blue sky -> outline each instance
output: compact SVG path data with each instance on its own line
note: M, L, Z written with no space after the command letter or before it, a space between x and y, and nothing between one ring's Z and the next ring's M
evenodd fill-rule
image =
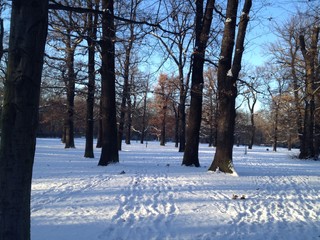
M261 65L267 61L267 47L269 43L276 41L277 37L273 32L273 26L277 25L282 24L297 12L298 8L300 10L306 9L308 3L313 2L306 0L290 0L292 1L285 0L273 1L269 0L271 3L266 6L262 6L259 1L253 1L253 9L251 14L252 16L249 28L247 35L247 43L244 61L250 64L255 65ZM315 2L320 0L316 0Z

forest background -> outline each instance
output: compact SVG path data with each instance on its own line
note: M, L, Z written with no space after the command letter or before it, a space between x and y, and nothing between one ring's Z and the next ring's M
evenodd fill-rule
M117 16L142 22L146 22L155 17L162 20L162 24L169 32L161 32L152 26L115 20L117 122L121 138L129 145L131 140L159 140L163 146L166 141L175 141L179 146L179 118L179 108L184 107L187 116L190 99L190 71L191 57L195 47L193 30L194 20L192 5L189 1L164 1L160 4L152 1L132 0L132 1L115 1L115 12ZM235 130L235 143L251 146L255 144L273 146L300 147L299 137L303 132L304 100L307 93L305 63L302 53L299 49L299 35L304 34L308 47L311 43L312 27L320 24L316 13L320 5L315 1L282 1L275 3L260 0L252 9L246 43L243 67L238 81L237 114ZM49 20L49 29L41 92L39 137L61 137L66 147L75 147L73 137L85 136L89 124L93 124L93 137L99 137L100 100L101 88L100 80L101 57L99 46L93 39L101 38L100 17L91 13L81 14L50 9ZM206 52L204 79L204 99L200 139L211 146L216 144L217 110L217 66L223 29L223 9L227 6L218 1L213 18L213 25ZM6 1L2 1L1 15L4 22L3 41L3 50L8 48L8 27L10 6ZM99 1L61 1L67 6L99 9ZM6 51L4 51L1 66L1 77L4 83L7 61ZM181 107L181 95L185 95L185 104ZM317 79L319 75L319 67L317 66ZM317 57L320 50L317 44ZM92 116L87 115L91 108ZM319 128L316 121L315 129Z

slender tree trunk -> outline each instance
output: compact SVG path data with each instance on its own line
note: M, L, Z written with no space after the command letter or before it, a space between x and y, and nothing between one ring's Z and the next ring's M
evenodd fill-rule
M4 19L0 18L0 60L2 59L4 51L3 45L4 31L4 27L3 20Z
M118 149L121 150L123 134L124 130L125 120L125 115L128 114L132 114L126 110L127 101L128 101L130 97L130 87L129 83L131 59L131 54L135 38L134 29L134 24L130 23L129 27L130 33L128 43L126 47L125 54L124 69L124 73L123 77L124 79L122 95L122 99L120 111L120 115L118 133ZM136 20L136 10L137 6L134 5L134 1L131 1L131 10L130 19ZM128 134L127 132L126 142L128 144L130 144L130 140L127 139L128 138ZM130 139L131 137L131 130L130 131ZM131 125L130 128L131 129Z
M96 39L96 30L98 17L96 14L94 17L92 13L88 13L88 33L89 37L87 38L88 48L88 85L87 100L86 123L86 140L84 157L89 158L94 158L93 139L94 141L94 105L95 101L94 97L95 93L95 45L93 40ZM92 1L88 1L88 8L93 10L93 5Z
M63 120L63 126L61 138L61 142L65 144L66 142L66 131L65 120Z
M249 144L248 149L252 149L255 139L255 134L256 130L255 123L255 118L254 109L257 99L255 95L256 94L253 94L252 101L252 106L250 106L250 100L248 100L248 104L250 112L250 124L251 122L250 131L250 140Z
M204 64L205 52L206 47L210 30L212 19L213 9L215 1L213 0L208 0L207 3L204 15L203 12L203 0L198 0L200 1L196 1L196 19L195 34L196 38L195 43L195 50L193 54L192 79L191 86L191 96L190 111L188 120L187 137L186 147L184 153L182 165L199 167L200 165L198 156L199 142L199 136L202 114L202 100L203 78L203 68Z
M319 112L320 106L320 93L316 92L318 93L315 93L315 101L314 128L314 159L319 159L320 149L320 110ZM319 60L320 62L319 55L319 50L315 55L315 89L319 89L320 87L320 69Z
M292 58L290 66L291 68L291 74L293 78L294 98L294 102L296 114L296 122L298 135L300 146L304 143L302 143L303 139L303 115L301 107L301 100L299 95L299 91L300 87L298 83L299 79L296 73L296 52L297 52L296 50L293 54L292 52ZM298 48L299 47L295 48L298 49Z
M114 4L113 0L102 0L102 9L107 9L103 15L102 24L102 39L101 43L102 57L101 80L101 90L102 112L102 147L101 156L98 165L106 166L111 163L119 162L119 158L117 142L117 122L116 115L115 82L115 48L114 44L115 38L114 15Z
M175 117L175 129L174 134L175 132L174 136L175 134L174 140L175 138L175 147L178 148L179 146L179 112L178 114L179 109L176 108L174 102L173 105L172 103Z
M71 38L70 31L66 33L68 34L66 42L67 52L67 57L66 61L67 67L67 78L65 82L66 83L67 93L67 107L66 130L66 137L65 148L73 148L75 147L74 138L74 109L75 87L75 78L76 78L74 70L74 62L75 46L72 46L71 42Z
M181 65L179 68L180 88L180 94L178 110L178 120L179 142L179 152L183 152L185 151L186 139L186 114L185 110L186 100L186 89L187 87L185 86L184 77L183 68ZM183 56L179 57L182 58L182 57Z
M124 65L124 80L122 94L122 98L120 111L120 115L118 133L118 149L121 150L123 134L125 122L125 119L126 113L129 114L127 111L127 108L126 108L129 91L129 74L130 60L132 45L133 45L131 40L126 48L126 55Z
M228 0L226 19L223 37L220 57L218 69L218 78L219 110L217 134L217 144L215 156L209 170L214 171L219 170L226 173L233 173L234 170L233 165L232 155L234 140L234 130L236 113L235 106L235 101L237 94L237 88L236 83L241 67L242 56L244 49L244 42L246 30L249 19L249 12L252 4L251 0L247 0L245 1L243 10L241 15L236 43L234 57L233 54L236 25L236 20L238 5L238 0ZM233 65L232 62L232 55L233 57Z
M166 121L167 107L168 106L164 105L162 110L162 114L161 129L160 140L160 144L161 146L165 146L166 138Z
M147 102L147 96L149 83L147 81L146 88L144 97L143 106L143 110L142 121L141 136L140 143L142 144L144 143L146 127L146 118Z
M102 130L102 122L101 111L102 111L100 106L100 111L99 116L100 114L98 121L98 132L97 141L96 148L102 148L102 137L103 133Z
M280 99L276 100L277 102L275 104L276 109L275 110L274 128L273 131L273 151L275 152L277 151L278 139L278 127L279 117L280 103L281 95L282 95L280 91Z
M38 123L38 115L40 92L40 86L44 52L48 22L48 1L32 0L17 1L12 0L12 9L9 48L9 57L5 87L2 118L2 130L0 150L0 240L30 240L30 200L32 173L34 159L36 140L36 131Z
M125 143L129 145L130 143L131 145L131 136L132 118L132 106L131 95L131 91L132 81L131 82L128 87L127 104L127 110L126 131L126 138Z

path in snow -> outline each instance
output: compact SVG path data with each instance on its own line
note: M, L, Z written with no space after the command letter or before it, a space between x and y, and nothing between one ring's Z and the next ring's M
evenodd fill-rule
M182 156L170 143L165 147L159 147L158 143L150 143L147 148L141 144L124 145L125 150L120 153L121 163L103 168L96 166L98 159L83 159L84 140L78 139L76 143L77 149L64 149L57 139L39 139L37 148L32 189L32 240L60 240L69 239L79 240L162 239L312 239L320 239L320 174L319 161L302 161L291 159L290 153L284 150L277 153L267 152L262 148L256 148L244 155L244 148L235 148L234 161L239 177L206 172L213 156L213 149L203 145L200 149L200 161L203 166L199 168L180 167ZM245 195L246 200L232 199L232 194Z

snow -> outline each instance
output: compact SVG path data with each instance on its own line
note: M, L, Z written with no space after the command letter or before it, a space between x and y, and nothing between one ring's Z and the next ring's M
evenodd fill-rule
M34 169L32 188L31 217L31 236L33 240L115 240L128 239L133 240L190 239L225 239L281 239L285 240L320 239L320 161L301 161L294 158L298 152L281 149L277 152L266 151L266 147L255 147L245 153L245 147L234 147L234 166L239 176L233 176L222 173L207 172L214 155L214 148L210 148L206 145L201 145L199 154L201 167L199 168L181 166L182 156L171 142L161 148L158 142L148 142L147 146L134 142L130 145L123 145L124 150L120 152L120 163L102 167L97 166L100 150L95 148L96 159L83 158L85 139L76 139L76 149L64 149L59 139L38 139ZM238 195L238 199L233 199L233 195ZM239 199L243 194L246 199Z

